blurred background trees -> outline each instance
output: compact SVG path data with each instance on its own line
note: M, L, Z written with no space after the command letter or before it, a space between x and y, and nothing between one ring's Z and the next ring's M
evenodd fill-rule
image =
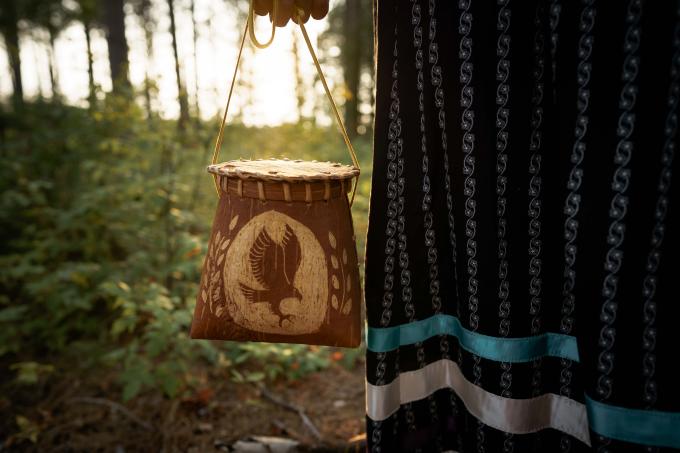
M129 66L128 55L129 50L125 33L125 23L124 0L107 0L102 2L102 15L108 48L109 64L112 83L115 91L120 87L126 87L130 85L128 71Z
M327 49L337 46L341 51L336 63L341 66L344 84L343 89L343 97L345 101L345 120L348 131L354 136L360 131L364 132L372 123L373 87L373 45L372 4L371 0L353 0L340 3L329 13L329 27L321 37L323 47Z
M229 378L243 383L282 378L296 379L339 360L351 368L362 353L303 346L192 342L187 337L215 203L211 179L205 172L248 5L247 0L0 0L0 291L0 443L33 440L33 428L49 421L37 407L52 396L61 382L106 371L116 385L103 391L109 399L128 401L145 394L159 393L172 400L197 390L200 366L218 368ZM240 98L226 132L223 157L286 157L347 161L347 156L300 33L277 32L276 49L246 50L236 90ZM331 2L331 13L324 22L308 25L337 101L342 108L362 164L363 176L353 210L360 255L366 228L371 168L370 137L372 125L373 75L371 5L370 0L340 0ZM262 106L257 99L264 90L273 95ZM225 21L232 24L226 31L217 29ZM81 66L69 64L74 59L84 62Z
M22 5L12 0L2 0L0 3L0 28L8 57L10 69L10 74L12 82L12 96L15 103L20 103L23 99L23 89L21 73L21 61L19 49L19 21L24 15L24 9Z
M49 75L49 93L43 93L39 81L37 95L59 101L61 87L56 59L58 46L68 46L68 42L59 42L60 35L69 27L82 27L87 59L88 101L95 102L96 87L94 69L96 57L92 49L93 31L98 30L105 35L110 79L113 91L130 90L130 49L126 35L126 24L137 18L141 25L146 54L139 62L145 66L144 82L133 89L143 93L147 114L153 114L152 95L155 76L149 71L154 62L154 41L160 40L164 33L169 33L174 61L174 75L177 93L178 121L183 124L191 116L200 117L198 76L192 74L193 110L190 114L187 65L197 69L198 40L201 34L210 34L210 17L201 23L197 21L196 5L209 10L212 4L225 3L234 19L234 30L240 32L248 1L224 0L80 0L28 0L22 1L0 0L0 34L7 61L7 74L11 79L11 93L4 92L19 102L24 98L23 70L39 73L46 67ZM353 135L365 133L372 125L371 108L373 97L373 55L372 4L370 0L334 0L330 14L318 36L321 57L325 66L335 68L331 71L337 99L343 104L347 126ZM290 40L291 58L296 68L296 102L301 108L304 97L303 93L309 89L300 73L300 59L306 59L306 49L301 43L299 37ZM46 47L46 58L31 62L21 61L21 43ZM182 42L183 52L178 51L177 20L191 23L191 42ZM236 39L227 46L215 42L212 51L220 51L235 45ZM248 85L249 71L242 71L240 77L242 85ZM214 81L219 87L210 87L215 91L223 88L227 77ZM79 77L71 69L65 78ZM159 27L160 22L168 24L167 29ZM74 96L68 96L67 103L74 100ZM276 83L276 77L272 77L272 83Z

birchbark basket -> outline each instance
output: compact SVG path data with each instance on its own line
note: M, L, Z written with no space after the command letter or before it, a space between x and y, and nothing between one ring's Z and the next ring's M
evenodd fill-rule
M204 265L191 331L192 338L246 341L274 342L356 347L361 343L361 290L355 238L348 195L360 169L338 163L273 159L269 160L237 160L208 166L208 171L216 177L220 195Z

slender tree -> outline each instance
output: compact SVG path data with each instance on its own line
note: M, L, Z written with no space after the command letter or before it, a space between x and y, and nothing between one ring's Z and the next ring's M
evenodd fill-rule
M31 30L43 30L47 32L48 59L48 71L52 95L53 99L59 99L61 96L59 85L59 76L56 61L56 41L59 35L68 25L72 18L71 12L65 8L61 0L24 0L24 5L26 13L26 18L31 25Z
M44 88L41 78L37 76L36 84L38 91L38 100L43 101L46 97L46 91ZM33 63L36 68L40 67L43 62L41 58L41 55L34 51L33 56Z
M376 0L363 0L365 9L362 15L362 37L368 45L361 46L361 56L362 74L366 76L367 83L364 83L364 89L368 97L367 102L370 107L363 123L371 127L373 126L375 109L373 107L375 104L375 83L376 63L374 50L376 34L374 34L377 18L377 7ZM366 14L366 10L372 11L372 14Z
M152 90L154 86L153 77L151 70L154 52L153 39L154 32L156 27L156 23L151 13L151 0L136 0L133 4L135 12L140 19L142 27L144 31L144 35L146 50L146 56L145 77L143 89L147 113L147 117L150 118L153 116L152 102Z
M55 61L56 47L55 45L57 32L53 27L48 27L48 39L49 43L48 58L48 68L50 83L51 90L53 99L59 99L61 96L59 85L58 76L58 72Z
M361 24L362 0L349 0L345 2L344 13L342 60L343 74L345 82L346 91L345 104L345 121L348 134L353 137L357 134L359 122L359 87L361 70L360 59L360 48L361 40L359 37L359 29Z
M106 31L106 36L108 48L111 77L114 91L118 91L121 88L130 86L128 71L129 66L128 53L128 46L125 34L125 23L124 0L103 0L104 23Z
M170 23L170 31L172 39L172 44L175 62L175 70L178 93L178 98L180 109L179 127L183 128L189 117L187 92L182 82L181 77L180 65L177 42L174 4L174 0L167 0L169 9Z
M374 77L373 44L373 29L370 0L345 0L337 3L328 16L328 29L321 34L319 44L322 51L327 52L333 48L341 48L339 62L344 80L345 117L348 133L355 136L360 125L368 125L372 120L370 116L361 116L359 107L367 102L372 104Z
M193 55L194 77L194 112L197 119L200 119L199 92L198 70L197 53L198 33L198 29L195 11L195 0L190 0L190 12L192 21L193 39Z
M89 93L88 98L90 107L93 107L96 102L96 90L95 86L93 66L94 66L94 61L92 49L91 36L91 25L85 21L83 24L86 43L87 62L88 68L88 81Z
M14 0L0 0L0 33L2 36L7 50L12 79L13 93L13 98L16 104L21 104L23 101L23 89L21 69L21 62L19 48L19 29L18 25L20 17L20 7L21 3Z
M99 9L100 3L96 0L77 0L78 9L73 14L74 18L82 24L85 37L88 72L88 88L89 86L88 102L91 109L96 103L96 88L93 69L94 63L92 48L91 36L93 28L97 25L97 19L99 15Z
M298 121L302 121L304 118L303 108L305 100L304 92L305 88L300 65L300 59L297 33L294 33L292 41L292 51L294 63L294 71L296 83L296 94L298 117Z
M255 92L255 70L253 61L255 53L255 48L250 45L246 45L243 50L242 58L236 83L235 92L238 92L243 100L238 107L233 109L234 113L230 114L233 123L243 122L243 118L247 108L254 104ZM242 24L247 20L248 14L248 2L237 2L232 4L235 11L237 24ZM222 83L226 84L229 80L226 74ZM217 48L222 51L222 46Z

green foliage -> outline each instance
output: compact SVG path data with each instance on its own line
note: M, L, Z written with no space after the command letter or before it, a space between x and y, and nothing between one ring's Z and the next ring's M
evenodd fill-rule
M18 362L10 366L10 369L17 372L16 382L20 384L32 385L38 383L41 377L51 374L54 370L53 365L46 365L35 362Z
M322 352L317 348L301 345L273 344L263 344L251 343L239 345L234 361L236 364L251 360L261 363L272 363L263 370L247 371L242 374L236 370L231 371L237 381L248 381L252 382L262 380L266 378L273 379L283 376L291 379L295 379L312 372L325 368L331 363L326 350Z
M204 172L216 124L198 124L179 135L174 122L145 118L134 104L111 95L93 111L51 103L28 104L20 113L5 114L0 120L0 188L0 327L0 363L12 363L17 380L29 381L52 372L49 362L62 355L76 357L82 367L106 365L117 372L125 400L148 388L157 388L172 398L191 385L191 366L199 361L228 368L235 379L249 380L291 378L328 366L331 349L289 345L218 343L189 340L188 333L216 198L210 177ZM254 129L241 126L228 127L222 158L280 156L348 161L342 140L335 129L319 129L302 125L286 125L275 128ZM366 225L370 162L364 162L364 175L355 205L355 226L361 242ZM356 146L363 160L368 160L368 142L360 139Z
M15 418L15 422L20 431L15 435L16 439L23 440L27 440L33 443L37 442L40 431L40 427L35 423L30 420L26 417L18 414Z

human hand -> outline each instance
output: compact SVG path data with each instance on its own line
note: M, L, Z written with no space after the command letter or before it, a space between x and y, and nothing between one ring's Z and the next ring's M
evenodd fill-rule
M253 0L253 8L255 13L261 16L269 15L271 20L273 20L276 26L281 27L285 26L291 18L297 24L297 9L303 10L301 17L303 24L309 20L310 16L318 21L323 18L328 14L329 6L329 0L278 0L278 5L276 18L272 18L274 0Z

